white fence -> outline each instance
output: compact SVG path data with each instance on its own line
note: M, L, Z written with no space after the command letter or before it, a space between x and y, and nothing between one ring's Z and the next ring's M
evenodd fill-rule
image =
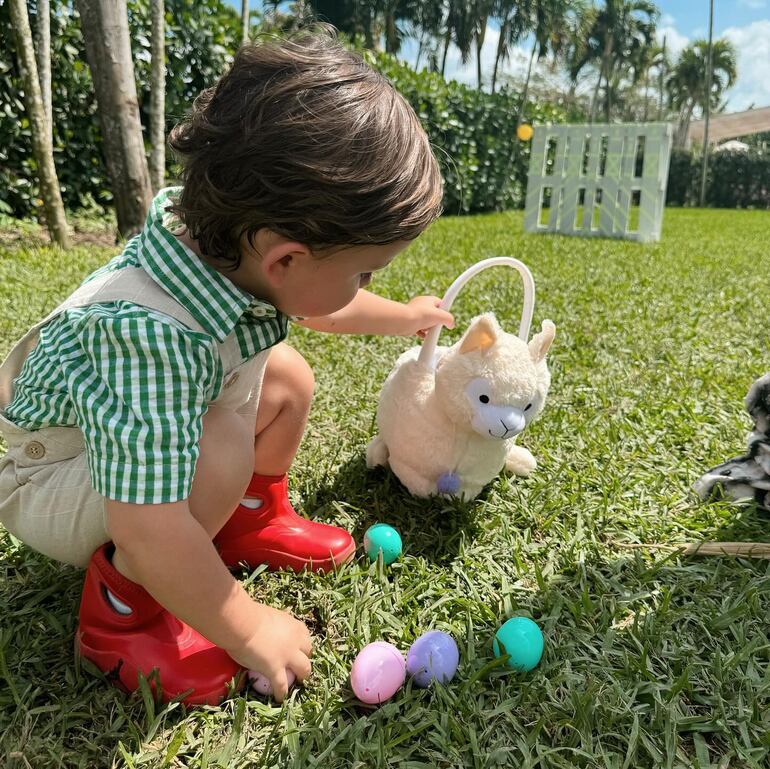
M639 124L617 125L593 124L536 126L532 142L525 211L525 230L529 232L554 232L573 235L615 237L641 241L652 241L660 238L673 133L671 124Z

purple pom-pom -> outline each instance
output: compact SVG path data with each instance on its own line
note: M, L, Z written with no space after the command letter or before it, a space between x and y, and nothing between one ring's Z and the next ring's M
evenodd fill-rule
M437 481L437 491L441 494L456 495L460 487L460 479L458 475L451 472L441 474Z

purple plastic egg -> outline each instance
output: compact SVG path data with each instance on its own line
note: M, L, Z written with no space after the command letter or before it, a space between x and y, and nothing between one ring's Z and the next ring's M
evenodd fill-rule
M354 661L350 676L351 686L356 697L361 701L367 704L379 704L390 698L403 685L406 673L404 657L396 647L386 642L379 641L367 645L359 653Z
M459 651L456 643L450 634L440 631L430 631L419 637L412 645L408 652L406 664L407 670L418 687L427 688L434 679L444 684L450 681L455 675L459 662Z
M252 688L260 694L269 696L273 694L272 686L268 678L261 674L255 671L249 671L248 676L252 686ZM289 689L294 684L296 679L295 675L291 670L287 669L286 671Z

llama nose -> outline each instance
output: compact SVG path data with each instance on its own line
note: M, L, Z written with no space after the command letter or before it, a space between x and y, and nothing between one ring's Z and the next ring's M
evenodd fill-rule
M517 408L510 408L504 416L500 420L506 431L513 434L517 434L523 430L525 426L525 421L523 412Z

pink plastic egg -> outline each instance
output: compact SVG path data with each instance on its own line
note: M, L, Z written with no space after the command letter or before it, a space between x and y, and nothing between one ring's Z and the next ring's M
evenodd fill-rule
M249 679L254 690L263 695L273 695L273 690L270 681L263 675L255 671L249 671ZM295 675L290 669L286 670L289 689L293 685L296 679Z
M386 642L378 641L365 646L358 654L352 666L350 678L353 691L358 699L367 704L379 704L392 697L404 683L406 672L406 667L404 657L396 647Z

